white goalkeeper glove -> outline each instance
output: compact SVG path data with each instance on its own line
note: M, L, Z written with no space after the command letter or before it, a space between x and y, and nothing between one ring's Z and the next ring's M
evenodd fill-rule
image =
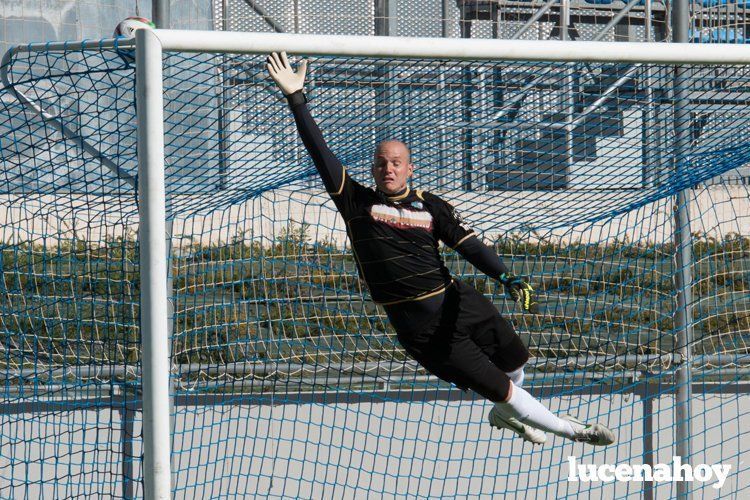
M300 61L296 73L292 68L285 52L278 53L273 51L267 58L267 69L269 74L283 92L285 96L291 95L295 92L303 89L307 67L307 60Z

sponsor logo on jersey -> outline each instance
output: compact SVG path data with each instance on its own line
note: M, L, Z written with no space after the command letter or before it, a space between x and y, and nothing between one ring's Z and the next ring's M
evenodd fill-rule
M385 205L373 205L370 209L370 215L375 221L382 222L395 227L402 228L419 228L431 231L433 224L432 216L428 211L422 210L414 210Z
M451 214L458 223L464 230L469 231L471 230L469 226L464 219L458 210L451 206L450 208Z

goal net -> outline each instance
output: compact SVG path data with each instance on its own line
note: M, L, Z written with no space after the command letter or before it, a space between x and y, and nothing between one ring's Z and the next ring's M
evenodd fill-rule
M175 497L242 496L305 497L515 495L671 496L686 490L713 495L712 482L568 482L568 455L589 463L671 464L673 455L694 463L733 465L720 494L737 495L748 488L748 432L739 424L749 408L747 370L750 335L750 209L748 184L723 182L722 176L750 163L750 58L743 46L678 48L664 45L409 39L196 33L159 30L139 34L137 64L134 40L17 46L2 61L0 224L0 371L3 381L0 430L0 496L142 496L146 488L171 487ZM557 438L536 449L485 424L490 403L432 377L408 356L359 277L344 227L296 133L292 114L264 68L269 50L286 50L311 64L306 88L310 108L331 148L355 179L368 184L374 145L392 137L410 144L415 170L412 187L438 194L456 206L461 215L517 274L529 277L541 303L538 314L523 314L494 283L446 247L443 254L450 272L483 292L514 325L531 352L526 387L552 409L617 429L619 444L595 451Z

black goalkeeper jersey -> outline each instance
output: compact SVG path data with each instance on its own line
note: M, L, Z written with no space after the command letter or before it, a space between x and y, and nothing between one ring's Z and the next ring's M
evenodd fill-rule
M361 185L345 173L339 191L330 194L346 223L349 237L361 276L367 284L374 301L386 305L424 297L441 292L451 281L451 276L440 255L438 244L440 239L453 249L474 233L459 222L452 207L438 197L425 192L410 189L398 196L388 196L378 191Z
M440 256L438 245L440 241L455 249L485 274L496 279L509 271L491 249L482 243L462 221L452 206L435 195L407 188L401 195L389 196L377 190L366 187L351 178L337 158L328 148L306 105L306 99L301 91L287 96L301 137L320 174L326 188L345 221L360 275L367 285L374 301L384 305L390 305L427 298L441 293L452 279Z

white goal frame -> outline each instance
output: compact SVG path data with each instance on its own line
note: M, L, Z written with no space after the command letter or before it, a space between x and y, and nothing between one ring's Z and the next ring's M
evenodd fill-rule
M136 30L135 39L30 44L12 49L2 62L5 68L9 54L21 51L49 52L79 50L96 51L115 47L136 50L136 73L139 216L140 220L141 292L142 380L143 404L144 491L146 499L171 498L171 463L169 323L169 305L166 213L162 57L165 52L265 54L274 51L313 55L469 60L650 63L673 64L750 64L750 46L730 44L632 43L420 38L304 35L171 30ZM689 443L683 451L689 456Z

